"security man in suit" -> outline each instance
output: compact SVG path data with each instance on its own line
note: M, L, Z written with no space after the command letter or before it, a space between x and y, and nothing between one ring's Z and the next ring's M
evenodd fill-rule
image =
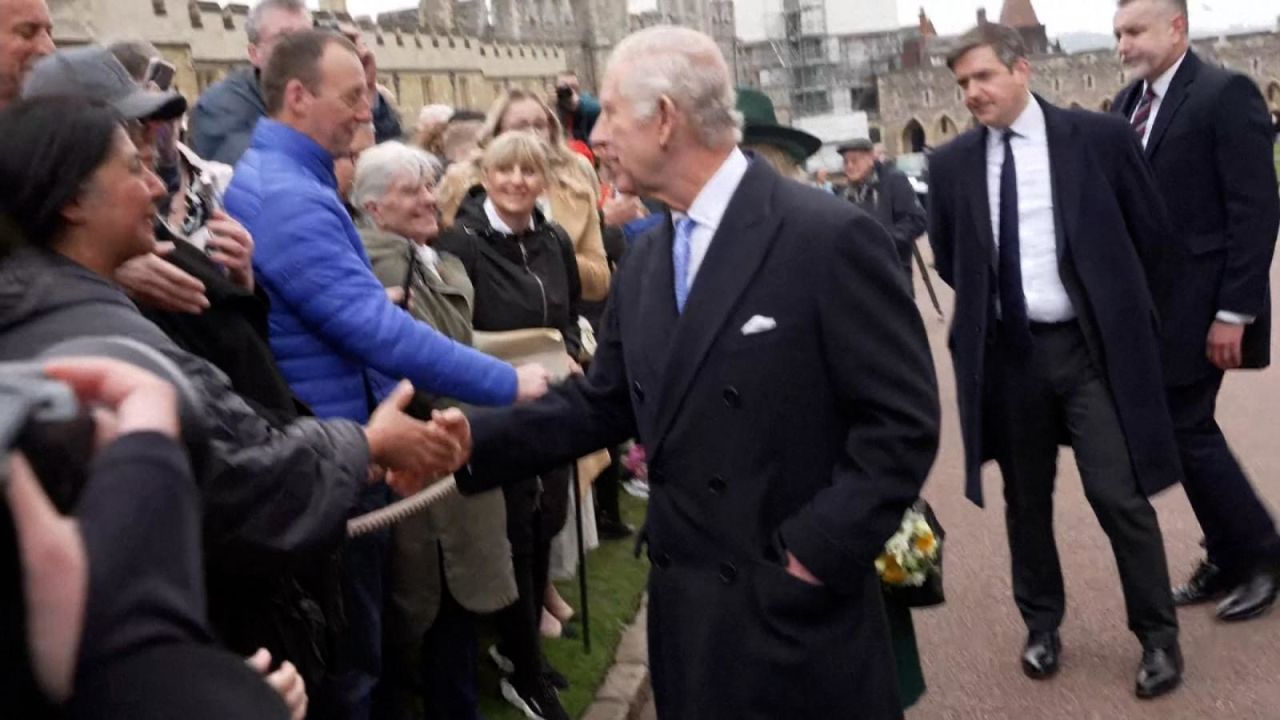
M1058 630L1066 607L1063 580L1053 532L1053 494L1058 444L1065 438L1074 451L1087 498L1113 546L1130 626L1144 648L1134 691L1143 699L1165 694L1179 684L1183 667L1160 527L1147 497L1177 481L1179 470L1171 420L1161 390L1158 346L1145 274L1169 232L1138 144L1125 124L1107 116L1060 109L1029 93L1031 68L1019 33L999 24L983 24L963 36L947 61L979 125L932 155L929 235L940 277L956 290L951 342L965 450L968 497L982 504L980 463L995 458L1003 476L1015 600L1030 632L1021 663L1026 675L1039 680L1057 673L1061 646Z
M1266 104L1256 85L1247 76L1205 63L1189 48L1186 0L1121 0L1114 23L1121 61L1139 79L1119 93L1112 106L1129 121L1155 174L1158 194L1170 212L1177 235L1151 284L1160 318L1165 380L1184 472L1184 489L1204 533L1207 554L1188 582L1175 590L1175 601L1186 606L1228 595L1216 608L1220 620L1245 620L1263 615L1276 601L1280 543L1275 523L1236 461L1215 419L1216 400L1226 371L1269 365L1270 325L1269 273L1280 217L1276 175L1272 159L1273 132Z
M592 136L622 191L660 200L673 210L669 218L637 239L617 275L590 372L517 411L474 415L474 477L458 477L463 492L476 490L474 478L526 475L635 435L648 451L651 494L646 532L652 564L648 629L652 678L659 717L671 719L902 718L875 559L917 495L936 453L939 417L934 371L922 321L898 272L892 242L876 221L839 198L778 176L765 162L749 160L737 147L739 132L731 74L713 39L687 28L655 27L634 34L615 47L603 88L603 111Z

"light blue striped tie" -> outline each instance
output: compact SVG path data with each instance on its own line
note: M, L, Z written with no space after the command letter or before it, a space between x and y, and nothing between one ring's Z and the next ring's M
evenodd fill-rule
M698 223L690 217L686 217L677 224L673 248L673 258L676 304L678 311L682 313L686 303L690 287L689 273L691 256L691 237Z

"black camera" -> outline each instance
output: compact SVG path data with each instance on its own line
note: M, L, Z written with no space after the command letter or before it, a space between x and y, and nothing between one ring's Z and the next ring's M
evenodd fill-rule
M119 360L146 370L173 384L178 392L180 425L189 453L200 447L196 442L204 437L198 414L199 405L190 383L173 362L153 349L129 338L119 337L84 337L63 342L53 346L31 361L0 363L0 457L12 450L22 451L54 505L64 514L71 513L88 478L88 473L95 451L95 424L90 409L83 406L72 388L45 375L42 368L45 362L58 358L103 357ZM7 464L0 473L7 472Z
M575 92L573 88L566 84L556 86L556 97L557 105L562 109L568 111L573 111L572 105L575 96Z

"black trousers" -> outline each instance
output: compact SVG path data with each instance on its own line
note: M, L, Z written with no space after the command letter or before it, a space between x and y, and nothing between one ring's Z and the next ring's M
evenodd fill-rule
M1053 497L1059 441L1065 434L1074 450L1087 499L1111 543L1119 571L1130 628L1146 648L1164 647L1177 641L1177 626L1162 537L1155 511L1139 487L1107 382L1096 366L1078 324L1073 322L1050 325L1033 325L1031 351L1018 349L998 334L991 348L986 383L992 392L990 429L996 432L997 459L1003 475L1015 601L1030 631L1057 630L1065 612L1065 592L1053 527Z
M545 591L549 580L550 549L553 538L564 525L567 515L569 474L567 468L503 486L507 515L508 537L512 547L513 567L519 596L516 602L495 614L502 650L515 666L514 681L527 688L541 675L543 662L539 629Z
M1223 371L1216 371L1196 383L1168 388L1168 398L1184 473L1184 486L1188 499L1204 533L1209 560L1230 575L1243 576L1260 566L1280 564L1280 541L1273 518L1256 493L1230 449L1215 419L1216 402L1223 378Z

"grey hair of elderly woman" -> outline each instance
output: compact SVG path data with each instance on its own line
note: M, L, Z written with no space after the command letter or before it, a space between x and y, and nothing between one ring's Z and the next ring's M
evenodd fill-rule
M367 203L380 201L398 181L405 180L428 182L434 184L439 178L443 170L442 163L433 155L421 149L395 141L378 144L362 153L356 165L354 182L348 199L353 207L363 210Z

